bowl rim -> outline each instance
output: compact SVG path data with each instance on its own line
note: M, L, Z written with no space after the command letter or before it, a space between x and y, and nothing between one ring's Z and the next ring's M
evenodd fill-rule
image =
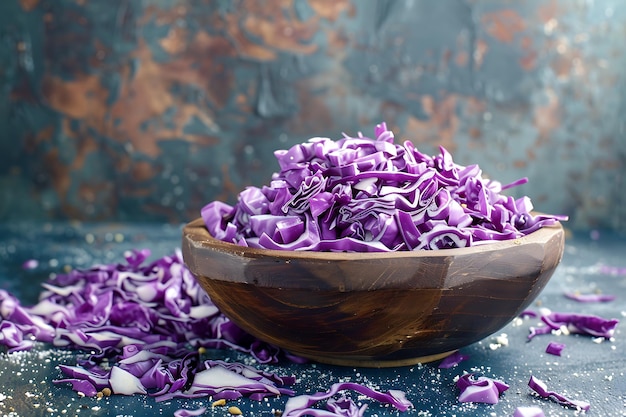
M247 247L217 239L210 234L202 218L197 218L183 226L183 237L191 242L193 246L236 255L248 258L273 258L277 260L295 260L339 261L362 260L416 258L416 257L433 258L467 255L494 251L531 244L545 244L553 237L564 231L562 224L558 221L552 225L544 226L535 231L517 238L481 244L463 248L454 248L435 250L398 251L380 252L330 252L299 250L283 250Z

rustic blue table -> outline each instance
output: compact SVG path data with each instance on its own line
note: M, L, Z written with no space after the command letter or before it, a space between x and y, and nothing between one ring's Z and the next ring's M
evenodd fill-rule
M389 369L345 368L315 364L298 364L258 365L275 372L295 374L299 379L293 387L298 394L326 389L333 382L353 380L378 389L402 389L415 406L404 414L371 402L365 415L468 416L512 416L517 406L540 406L547 416L575 416L577 411L532 395L527 385L530 376L534 375L548 384L551 389L592 404L587 415L608 416L626 416L626 344L623 323L619 324L613 340L603 340L581 335L543 335L527 342L529 327L538 323L538 319L528 318L514 321L495 335L461 350L470 359L451 369L439 369L436 363ZM100 263L119 262L125 249L150 248L153 257L171 254L181 243L181 226L142 224L23 223L19 224L0 224L0 287L16 295L24 305L34 304L40 291L40 284L51 274ZM116 396L100 399L79 397L68 386L54 385L51 381L60 377L59 364L74 364L75 352L39 345L29 352L9 354L0 349L0 415L21 416L117 416L172 415L176 409L209 406L205 415L228 416L225 408L210 408L210 399L175 400L158 403L146 396ZM553 311L570 311L626 321L626 238L609 233L595 231L567 236L564 259L546 288L533 305L532 309L547 308ZM465 371L480 372L489 377L503 380L511 386L496 405L458 403L454 380ZM235 401L245 416L274 416L274 412L283 408L286 398L271 398L260 402L244 399ZM599 292L617 295L616 301L604 303L580 303L564 297L564 292ZM565 342L566 346L561 357L544 353L549 341ZM250 362L250 357L230 351L219 351L224 358ZM39 262L38 268L26 270L22 268L23 261L36 258Z

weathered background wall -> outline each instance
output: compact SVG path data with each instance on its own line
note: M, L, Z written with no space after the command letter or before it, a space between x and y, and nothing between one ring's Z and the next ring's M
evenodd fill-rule
M272 152L314 136L340 137L340 133L371 132L374 125L384 119L400 139L412 139L423 152L434 153L440 144L446 147L460 164L479 163L487 174L506 183L527 175L531 182L515 191L530 196L539 210L571 215L570 228L610 228L626 230L626 131L626 3L622 0L439 0L388 1L326 0L234 1L226 0L3 0L0 4L0 220L25 219L131 220L181 222L197 217L202 206L215 198L231 201L245 185L266 183L277 168Z

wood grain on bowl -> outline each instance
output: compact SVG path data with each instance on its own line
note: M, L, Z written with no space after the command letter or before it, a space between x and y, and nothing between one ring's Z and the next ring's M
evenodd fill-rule
M374 253L342 253L268 250L243 247L217 240L210 236L200 218L186 225L183 231L183 256L187 266L223 313L250 334L299 355L326 363L354 366L395 366L435 360L497 332L531 303L545 286L561 259L564 247L564 233L561 225L546 227L519 239L466 248L425 251Z

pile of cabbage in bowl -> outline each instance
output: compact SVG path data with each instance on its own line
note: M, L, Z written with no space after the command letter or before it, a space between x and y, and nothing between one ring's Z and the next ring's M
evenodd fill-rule
M402 251L459 248L517 238L562 220L566 220L566 216L534 215L529 197L515 198L501 194L503 190L527 182L525 178L503 186L500 182L483 178L479 165L462 166L454 162L451 154L442 147L438 155L430 156L418 151L412 142L406 141L401 145L394 143L394 134L382 123L375 127L375 138L346 136L338 140L316 137L285 150L274 152L281 170L272 176L270 184L261 188L250 186L241 192L234 207L218 200L204 206L201 215L210 234L217 239L248 247L287 250L367 252L372 251Z

